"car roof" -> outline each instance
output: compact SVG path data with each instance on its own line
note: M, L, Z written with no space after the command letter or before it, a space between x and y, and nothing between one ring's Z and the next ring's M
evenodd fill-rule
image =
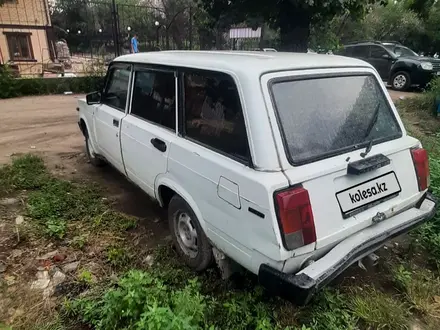
M225 51L158 51L125 55L116 58L114 61L119 62L142 63L204 69L216 71L231 72L243 72L260 75L269 72L284 71L302 69L325 68L364 67L372 67L363 61L357 59L333 55L329 55L298 53L277 52Z
M343 46L346 47L364 46L369 45L376 45L381 46L379 45L386 46L390 46L388 45L396 46L405 47L405 46L397 42L383 42L367 41L363 41L365 42L361 42L349 43Z
M373 42L368 42L369 41L365 42L351 43L344 45L344 47L348 47L365 46L376 45L381 46L379 45L384 45L383 43Z

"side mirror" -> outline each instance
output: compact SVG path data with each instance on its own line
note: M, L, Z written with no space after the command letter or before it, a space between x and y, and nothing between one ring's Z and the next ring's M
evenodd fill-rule
M101 93L99 92L93 92L86 95L86 101L88 105L99 104L101 100Z
M382 58L386 59L390 59L392 57L388 54L384 54L383 53Z

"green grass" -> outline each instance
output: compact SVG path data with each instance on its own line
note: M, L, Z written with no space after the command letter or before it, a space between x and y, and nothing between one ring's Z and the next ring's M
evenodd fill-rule
M328 288L320 292L310 305L300 309L278 298L268 295L257 283L255 276L245 273L233 288L230 283L221 281L216 270L211 269L203 274L195 274L181 264L173 250L168 246L157 248L154 254L154 266L147 269L140 269L138 257L141 251L136 251L128 239L111 235L101 254L102 267L107 267L108 275L113 272L112 278L98 278L88 268L80 268L75 280L89 289L85 293L65 301L58 317L37 326L42 329L65 329L70 324L98 329L210 329L214 330L231 329L288 330L407 329L415 317L435 329L438 325L438 318L440 286L437 273L400 265L393 268L390 274L383 275L392 277L395 287L394 294L373 286ZM46 169L40 157L26 155L15 159L12 164L0 168L1 192L5 197L26 189L27 215L46 237L56 242L60 239L69 238L69 246L83 251L90 242L108 232L120 235L137 224L137 219L115 211L103 200L101 191L86 184L70 182L53 177ZM434 258L440 260L440 225L436 220L421 227L414 235L420 245ZM434 193L440 192L440 168L438 143L433 135L422 135L422 142L431 149L431 180ZM412 117L408 109L407 116Z
M437 274L427 269L412 267L415 269L411 269L409 265L399 264L392 271L396 288L401 292L404 299L410 307L410 309L420 315L429 317L440 318L440 280Z
M16 190L27 190L40 188L46 183L49 177L42 159L37 156L27 154L23 156L14 158L11 165L6 165L0 168L0 197L4 196L11 193Z
M372 287L365 287L363 288L354 288L351 293L347 304L352 313L353 317L358 319L360 325L364 325L365 328L399 330L400 329L408 329L410 322L411 311L408 305L405 301L401 301L399 297L394 297L388 294L386 294Z

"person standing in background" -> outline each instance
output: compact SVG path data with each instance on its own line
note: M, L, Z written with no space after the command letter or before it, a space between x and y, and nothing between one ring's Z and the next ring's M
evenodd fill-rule
M137 53L139 52L138 47L138 39L137 34L134 34L134 35L131 40L131 53Z

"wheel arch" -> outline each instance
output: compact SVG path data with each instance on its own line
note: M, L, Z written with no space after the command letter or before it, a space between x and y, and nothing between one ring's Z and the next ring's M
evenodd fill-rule
M393 78L395 74L402 71L405 72L412 78L413 73L416 68L415 64L414 63L398 62L392 66L390 71L389 82L391 83Z
M161 207L167 207L169 202L174 194L176 194L185 200L185 201L191 208L197 217L202 228L206 235L206 224L201 212L195 201L187 191L180 185L171 179L167 177L163 176L159 176L156 180L155 185L155 196ZM172 195L170 197L170 192L175 193Z
M88 127L86 123L86 119L82 116L81 116L78 123L81 131L86 139L87 138L89 137Z

